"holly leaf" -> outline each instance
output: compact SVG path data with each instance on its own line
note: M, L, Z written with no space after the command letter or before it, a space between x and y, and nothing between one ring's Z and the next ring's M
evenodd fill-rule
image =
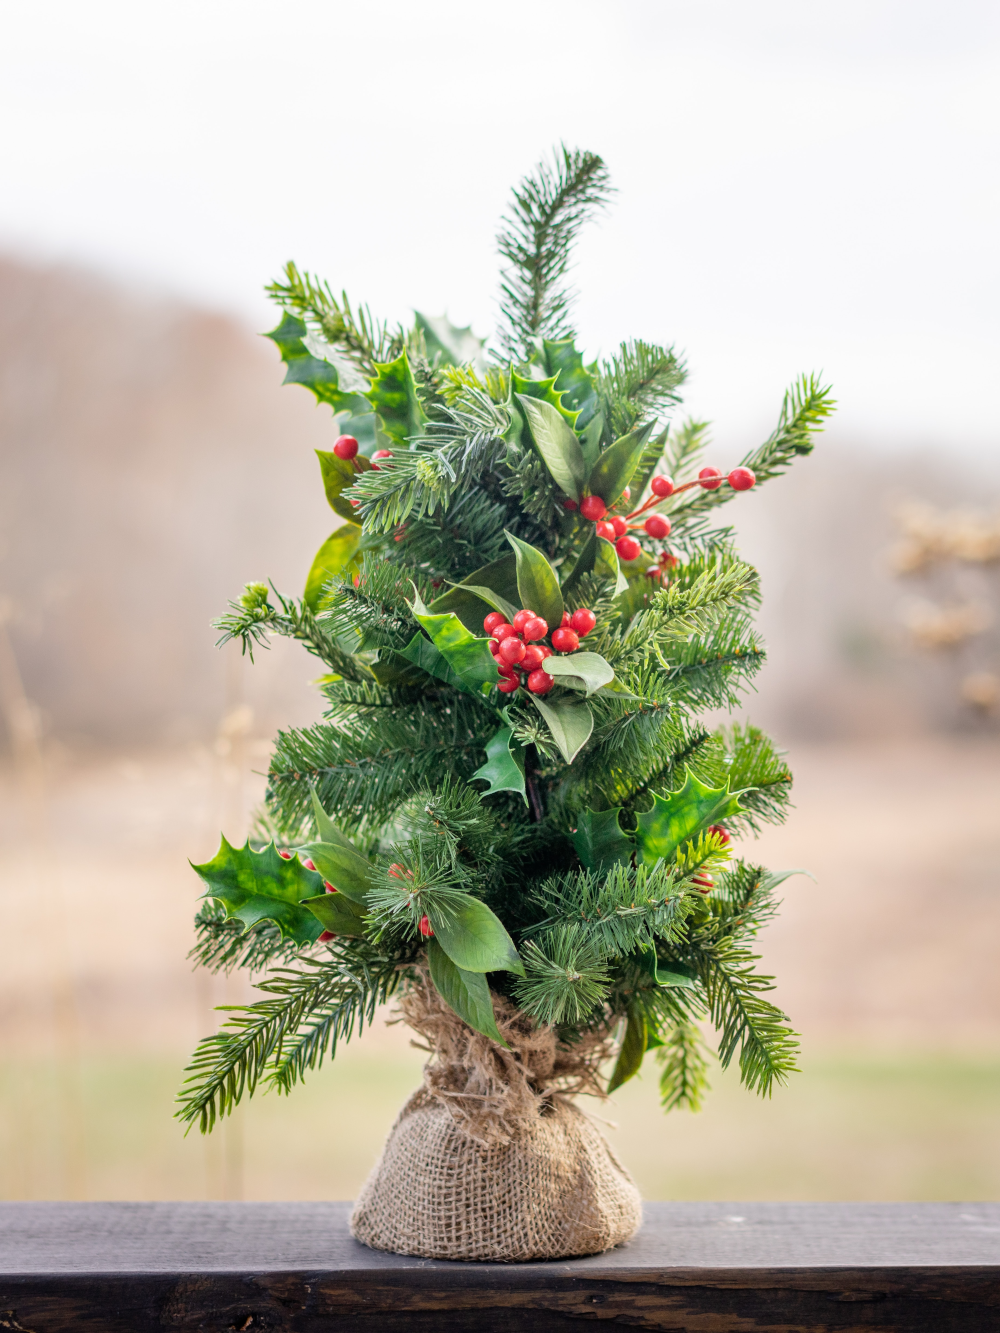
M543 670L549 674L554 676L558 684L583 692L588 697L615 679L615 673L609 663L599 654L584 651L562 656L550 656L543 664Z
M317 552L307 577L303 599L313 613L317 610L321 601L324 588L334 576L360 567L358 556L362 535L362 528L355 523L345 523L334 531Z
M365 396L376 412L376 439L381 447L409 448L409 440L423 433L426 417L419 398L405 349L401 356L391 363L375 364L376 374Z
M350 521L355 521L355 509L341 492L353 485L360 471L371 470L370 460L359 453L355 460L343 460L331 452L316 450L320 465L325 494L331 508L340 516ZM358 463L358 468L354 467L353 462Z
M222 904L229 918L239 919L247 930L262 920L272 920L278 925L283 939L290 939L301 945L312 943L322 930L315 916L300 905L303 899L314 896L322 887L322 876L306 869L298 858L285 859L279 855L272 841L260 852L253 851L248 842L241 848L234 848L223 835L219 851L211 861L192 867L208 888L203 897L211 897Z
M489 639L474 636L454 613L432 614L416 593L412 605L417 622L429 633L432 643L453 671L459 684L469 692L478 696L497 683L496 663L488 647ZM412 642L403 653L408 656Z
M481 973L504 970L524 976L524 968L513 942L499 918L481 901L469 895L461 895L450 900L446 911L428 913L434 934L442 948L458 967L470 972Z
M470 1027L495 1041L505 1049L509 1049L497 1027L489 987L484 974L457 968L434 936L428 940L427 953L431 979L442 998Z
M628 589L629 584L621 570L616 550L613 544L605 539L597 537L596 530L592 529L590 535L583 547L572 570L563 584L563 592L568 594L584 575L595 571L601 576L615 581L613 596L617 596Z
M418 631L410 642L402 649L397 650L398 655L417 667L447 684L460 689L465 688L461 679L444 656L426 636Z
M353 936L362 936L365 932L364 918L365 914L364 908L353 902L340 892L334 893L324 892L323 894L303 900L301 905L312 913L320 923L322 929L338 935Z
M286 366L285 384L300 384L312 391L319 401L329 404L335 413L367 411L365 399L358 394L342 391L339 386L339 373L334 365L313 355L303 341L309 332L305 322L286 312L279 325L265 336L275 343Z
M471 775L471 780L482 779L490 784L482 797L503 791L511 791L520 794L527 805L525 785L525 763L523 747L513 742L513 732L509 726L499 730L486 745L487 762Z
M642 864L651 865L662 859L672 860L680 846L704 828L722 819L735 815L740 810L739 799L741 792L731 793L728 786L712 790L686 769L684 784L675 792L670 792L665 797L654 794L654 808L637 816L636 842Z
M554 390L562 396L569 405L578 412L575 429L582 432L595 417L599 402L596 380L585 368L581 353L576 349L572 339L554 341L542 340L547 370L555 376Z
M530 694L531 700L542 715L566 763L570 765L591 736L594 724L593 715L585 702L567 696L547 703L536 695Z
M554 387L558 376L554 374L550 377L537 379L529 377L522 377L512 366L511 371L511 392L520 397L528 398L547 405L555 410L571 428L575 430L579 413L566 406L563 400L566 395Z
M477 365L482 363L485 339L480 339L472 333L471 326L462 328L452 325L446 316L429 317L415 311L415 324L423 333L429 360L433 363L459 366L470 362Z
M481 630L485 616L489 610L500 611L509 621L518 608L518 595L515 554L511 553L475 571L432 602L428 608L432 613L454 612L473 634Z
M645 1017L638 1005L630 1004L627 1011L627 1020L625 1032L618 1058L607 1087L607 1093L611 1093L639 1072L645 1052L647 1035Z
M544 618L552 630L559 628L564 610L564 603L555 571L541 551L505 530L506 538L515 551L518 593L521 607L533 610L538 615Z
M599 812L588 809L580 813L576 830L572 831L569 837L583 866L588 870L605 871L617 864L628 864L635 849L634 841L622 831L619 820L622 807L615 807L609 810Z
M651 422L630 432L613 443L599 456L590 473L587 484L590 493L597 495L610 507L620 496L632 478L641 459L648 439L655 423Z
M573 430L556 408L547 402L537 400L524 394L518 394L517 399L520 404L536 448L557 485L568 496L579 502L587 473L580 444Z
M586 470L589 475L600 453L601 443L604 426L604 413L600 410L581 433L581 446Z

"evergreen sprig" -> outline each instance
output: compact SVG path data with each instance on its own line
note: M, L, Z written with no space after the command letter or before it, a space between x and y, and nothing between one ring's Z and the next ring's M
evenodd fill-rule
M362 306L354 313L345 291L338 300L329 284L299 270L294 263L290 262L285 267L285 282L275 281L265 287L267 294L281 306L306 320L330 347L340 352L369 379L375 378L377 365L390 362L399 356L405 343L404 331L373 319L367 306Z

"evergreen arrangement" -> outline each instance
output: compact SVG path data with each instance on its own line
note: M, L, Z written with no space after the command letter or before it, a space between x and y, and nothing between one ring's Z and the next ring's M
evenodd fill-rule
M292 264L269 291L284 313L271 335L287 368L286 382L305 386L333 410L336 440L318 455L323 488L339 523L317 554L299 599L252 582L217 625L251 655L274 634L293 637L322 662L323 721L277 735L257 836L194 868L206 885L193 958L205 968L263 971L258 1002L230 1009L221 1031L200 1042L181 1094L179 1117L206 1130L261 1084L286 1092L363 1027L415 969L426 967L441 996L470 1027L500 1042L490 995L497 991L568 1044L617 1024L621 1039L609 1091L637 1073L647 1051L656 1050L664 1107L698 1107L706 1086L705 1020L717 1031L721 1065L737 1060L744 1084L763 1095L795 1068L796 1042L785 1015L766 998L773 981L757 972L752 940L775 910L780 875L734 855L734 839L785 817L793 778L773 743L753 725L707 725L701 715L733 708L765 660L752 620L759 601L758 573L738 556L718 508L807 455L832 406L829 390L808 376L787 391L774 432L727 474L704 463L707 423L668 424L686 375L673 348L632 339L605 360L587 362L574 341L569 273L574 238L611 192L601 158L563 148L519 185L500 233L502 323L492 352L467 330L418 314L411 329L389 327Z

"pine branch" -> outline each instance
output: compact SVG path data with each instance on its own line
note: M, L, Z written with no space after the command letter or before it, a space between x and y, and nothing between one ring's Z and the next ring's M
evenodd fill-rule
M214 627L223 631L215 646L220 647L232 640L241 639L244 653L248 651L252 662L254 643L267 648L267 634L272 633L298 640L314 655L318 657L335 673L349 680L358 681L371 678L369 670L356 656L347 652L326 633L309 607L302 601L287 599L275 591L280 611L269 602L267 584L248 584L239 602L229 602L231 612L212 623Z
M758 635L751 629L748 618L739 612L719 622L707 636L694 635L686 640L672 643L662 651L670 669L664 673L670 700L687 708L729 708L739 703L742 690L763 666L765 658Z
M357 314L353 312L345 292L338 300L329 284L299 271L291 261L285 267L286 282L275 281L264 289L275 302L304 319L316 330L324 341L347 357L370 380L376 376L376 366L396 359L403 351L404 337L401 329L390 330L388 325L374 320L366 306L359 307Z
M665 348L638 340L621 343L619 353L602 366L599 381L605 416L613 438L623 436L640 421L656 417L679 401L678 389L686 378L686 367L671 348Z
M514 986L518 1005L545 1025L584 1023L593 1011L604 1002L608 992L609 975L604 957L591 938L575 924L560 926L546 933L543 943L529 939L522 953L526 976Z
M414 582L422 598L430 595L430 589L416 570L414 580L383 557L366 553L355 584L354 578L337 577L333 580L324 598L324 608L316 618L330 637L341 640L358 635L359 649L399 649L404 647L420 629L409 606L414 596Z
M740 800L743 810L740 815L725 822L733 830L744 828L759 833L761 822L780 823L785 820L790 804L792 775L783 755L760 729L751 725L737 724L720 732L726 751L726 765L733 790L748 789Z
M670 1028L662 1046L657 1049L656 1056L662 1067L659 1084L664 1111L685 1107L694 1112L701 1110L705 1093L709 1090L708 1071L704 1042L700 1030L693 1022L679 1021Z
M187 955L196 965L215 973L221 971L228 975L238 968L244 968L251 972L261 972L277 961L288 963L299 957L299 946L282 938L280 930L273 922L263 920L248 930L237 918L226 918L225 907L213 900L204 900L194 920L198 938L195 945Z
M572 336L567 318L574 294L562 284L569 268L573 244L584 222L608 200L611 190L607 170L599 156L562 147L557 154L554 168L544 161L513 191L514 202L497 239L500 254L508 263L501 276L501 314L506 325L499 334L505 354L516 360L529 358L535 338L560 339Z

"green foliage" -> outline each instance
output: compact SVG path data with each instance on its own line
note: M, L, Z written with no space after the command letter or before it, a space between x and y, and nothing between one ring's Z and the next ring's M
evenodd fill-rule
M621 343L619 353L603 364L598 382L607 421L613 435L626 435L640 419L648 421L650 431L658 417L679 402L678 390L686 378L686 367L671 348L664 348L638 340Z
M252 851L248 842L243 848L234 848L223 835L219 851L211 861L192 867L206 884L207 894L225 907L228 916L238 918L247 930L263 920L275 922L283 937L302 945L311 944L322 931L313 914L298 904L322 891L322 877L303 866L297 857L282 858L272 842L259 852Z
M681 1018L672 1024L665 1040L657 1051L657 1058L662 1066L659 1084L664 1110L686 1107L693 1112L702 1109L703 1098L708 1089L708 1065L704 1051L704 1044L699 1028L693 1023Z

